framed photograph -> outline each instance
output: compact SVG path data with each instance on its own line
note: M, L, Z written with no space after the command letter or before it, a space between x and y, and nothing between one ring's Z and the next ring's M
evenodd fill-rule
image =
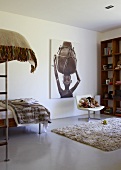
M110 83L110 79L107 79L106 82L107 85L111 84Z
M51 70L50 79L50 98L64 98L73 97L73 93L76 89L78 86L80 82L80 79L77 68L78 62L79 44L64 40L65 41L60 40L56 40L52 39L51 41L50 39L50 72Z
M107 65L103 65L103 70L107 70Z

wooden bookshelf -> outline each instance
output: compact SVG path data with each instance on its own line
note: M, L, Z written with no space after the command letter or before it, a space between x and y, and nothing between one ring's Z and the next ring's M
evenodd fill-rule
M120 95L116 98L118 91L120 94L121 87L121 49L121 37L119 37L117 38L111 39L103 41L101 41L101 104L105 106L105 110L104 108L101 112L103 114L105 114L107 108L111 108L112 112L110 113L109 114L121 117L121 113L117 113L117 108L121 108L121 99ZM119 67L118 65L119 63Z

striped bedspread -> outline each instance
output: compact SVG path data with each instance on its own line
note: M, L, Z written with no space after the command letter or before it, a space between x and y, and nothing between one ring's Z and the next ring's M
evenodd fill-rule
M44 124L45 123L51 123L50 118L50 113L48 109L43 106L44 105L39 104L39 102L31 98L26 98L22 99L18 99L12 100L8 100L8 106L9 106L8 108L14 111L14 118L15 116L18 122L18 124L23 124L36 123L40 123L40 122ZM0 105L5 107L5 100L0 100Z

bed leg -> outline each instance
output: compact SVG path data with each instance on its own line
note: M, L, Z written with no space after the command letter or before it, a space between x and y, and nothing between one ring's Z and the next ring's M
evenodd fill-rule
M48 124L46 121L43 125L44 132L47 132Z
M39 134L41 134L41 123L39 123Z

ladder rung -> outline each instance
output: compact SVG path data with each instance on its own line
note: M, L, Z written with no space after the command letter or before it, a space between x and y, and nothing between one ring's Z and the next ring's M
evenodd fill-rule
M0 109L0 112L7 111L7 109Z
M7 144L6 140L5 142L0 142L0 146L7 145Z
M0 92L0 94L7 94L7 92Z
M0 75L0 77L7 77L7 75Z
M6 60L0 60L0 63L6 62Z
M1 126L0 127L1 128L7 128L7 126L5 125Z

